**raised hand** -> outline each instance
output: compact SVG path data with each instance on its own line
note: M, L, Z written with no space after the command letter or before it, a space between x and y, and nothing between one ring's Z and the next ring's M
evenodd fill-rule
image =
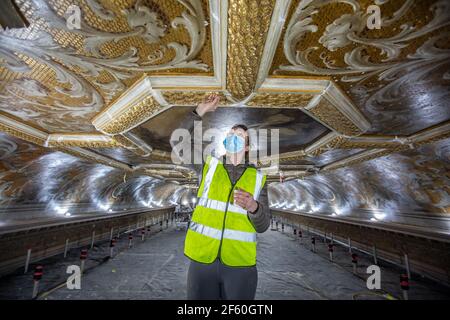
M204 98L203 102L198 105L196 109L197 114L201 117L206 113L215 111L220 101L220 97L216 94L212 94Z

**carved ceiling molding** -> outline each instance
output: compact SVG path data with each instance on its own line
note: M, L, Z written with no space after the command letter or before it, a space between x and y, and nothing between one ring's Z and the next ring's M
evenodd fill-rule
M299 160L303 160L308 157L312 157L317 156L327 151L338 147L348 139L334 132L331 132L318 139L308 146L306 148L290 152L281 153L278 155L265 157L261 159L258 164L260 166L275 165L279 163L284 163Z
M45 143L49 133L44 132L33 127L20 121L18 121L10 117L0 114L0 130L6 133L18 138L38 145L44 146Z
M324 124L331 129L345 136L357 136L367 131L370 127L370 123L347 96L338 88L334 82L330 81L326 89L307 106L304 111Z
M228 27L227 68L226 88L237 102L243 100L255 90L259 67L275 4L275 0L228 0Z
M307 106L311 100L311 99L316 96L309 93L277 93L263 92L259 92L252 95L246 105L252 107L261 107L265 108L269 107L276 108L302 108Z
M149 79L146 77L138 82L112 104L97 115L92 121L92 123L98 131L108 135L115 135L124 133L141 124L165 109L169 107L162 98L158 91L153 90Z
M338 147L341 148L353 149L358 148L371 149L378 148L398 150L405 146L415 147L416 146L433 142L446 138L450 133L450 122L446 122L420 131L414 134L407 136L373 135L364 135L347 139L344 143Z
M166 102L171 105L188 106L195 106L199 104L203 99L212 94L216 94L219 95L220 99L219 105L223 106L226 105L231 105L223 91L204 91L194 90L190 91L188 90L184 91L180 90L170 90L165 91L161 91L161 93Z
M413 149L423 145L432 143L450 137L450 121L441 125L435 126L406 137L394 137L394 139L385 137L361 137L356 139L362 140L372 141L371 147L377 145L380 147L387 145L391 148L388 149L385 148L381 149L373 149L364 151L324 166L321 170L328 171L364 162L397 152Z
M306 148L294 152L281 153L278 158L273 156L264 158L258 163L259 167L264 166L293 161L304 160L308 157L313 156L317 156L327 151L338 148L355 149L368 149L328 164L322 167L316 167L308 168L300 173L287 175L290 179L294 176L298 178L313 174L320 171L329 171L344 167L346 167L398 152L405 151L418 147L422 145L436 142L450 137L450 121L446 123L428 128L412 135L400 137L396 136L374 136L346 137L332 132L319 139ZM280 169L283 173L288 171Z
M296 77L282 76L284 77L269 78L265 79L261 86L255 94L251 95L246 104L250 106L262 105L266 103L272 107L297 107L310 116L332 130L344 136L357 136L362 134L370 128L370 123L347 96L339 88L334 82L326 79L303 79Z
M60 134L49 134L44 146L51 147L76 147L99 148L114 148L122 146L119 142L112 137L101 134L93 133L95 134L86 134L82 133L76 134L69 134L64 133Z
M379 149L374 149L361 152L341 160L334 162L323 167L320 171L327 171L334 170L340 168L345 167L364 162L380 157L390 154L393 150ZM403 151L402 149L397 151Z

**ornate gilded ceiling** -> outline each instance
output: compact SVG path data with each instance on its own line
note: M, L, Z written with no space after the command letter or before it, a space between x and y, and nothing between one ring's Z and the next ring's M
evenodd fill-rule
M187 167L171 165L169 138L171 131L181 124L186 114L207 95L215 92L221 96L220 110L204 118L206 127L217 126L226 131L236 121L257 129L280 129L279 167L269 175L269 181L279 181L281 175L288 180L324 173L399 152L407 152L450 136L450 67L450 3L445 0L215 0L53 0L14 0L21 13L10 12L26 20L28 28L9 28L5 25L0 32L0 130L7 134L53 151L59 151L82 158L83 163L102 164L128 174L141 174L188 184L196 182L196 175ZM381 10L381 29L368 29L366 8L375 3ZM72 29L67 22L70 5L79 6L81 15L80 29ZM273 166L278 155L272 155L260 160L260 166Z

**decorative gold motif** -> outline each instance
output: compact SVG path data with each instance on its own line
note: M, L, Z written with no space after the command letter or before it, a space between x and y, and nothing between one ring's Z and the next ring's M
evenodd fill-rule
M312 108L307 111L334 130L340 133L345 135L352 136L358 135L362 133L358 127L349 119L332 104L326 99L322 98L318 104Z
M174 105L185 105L194 106L202 102L204 98L211 94L218 94L220 98L220 105L224 105L229 104L223 92L219 92L189 91L163 91L162 94L164 98L169 104Z
M280 94L268 93L256 93L247 104L248 106L263 107L294 108L301 108L305 107L308 103L315 95L307 94L281 93Z
M5 125L1 123L0 124L0 131L4 132L10 135L23 140L42 146L45 144L45 139L40 138L23 132L17 129Z
M99 1L53 0L38 2L27 0L17 0L16 4L30 23L30 27L25 29L13 29L0 33L1 42L7 50L6 55L16 60L12 64L25 65L29 68L8 68L9 63L0 67L0 95L3 101L2 110L32 122L51 132L91 131L95 129L88 120L134 83L144 73L165 75L194 74L211 75L213 67L211 33L208 0L140 1ZM64 15L68 7L74 4L81 8L82 28L75 32L67 28ZM34 84L35 90L27 90L28 86L23 85L24 81Z
M438 134L438 135L431 137L427 139L421 140L413 143L414 146L421 146L427 144L428 144L442 140L450 137L450 131L446 131L448 132L443 132Z
M156 149L154 149L151 154L150 157L151 159L165 161L171 161L171 153L169 152Z
M308 151L308 155L311 156L317 156L323 153L332 149L341 148L341 145L348 139L342 136L338 136L334 138L329 142L324 145L322 145L317 148Z
M368 0L362 0L350 3L344 0L304 1L292 0L284 29L281 35L269 74L275 74L295 77L328 76L346 93L369 119L372 125L371 132L389 132L393 134L405 134L420 128L420 119L425 123L438 123L445 119L445 104L449 95L428 93L426 100L421 93L434 86L446 87L449 82L445 75L446 68L439 68L450 55L448 43L450 28L450 3L444 0L404 1L384 1L380 4L382 24L380 29L367 29L367 8L375 2ZM425 104L433 105L434 112L417 120L413 115L430 106Z
M126 137L122 135L116 135L112 137L119 145L129 150L139 156L146 156L147 154L147 152L138 147L135 143Z
M265 41L269 27L272 13L276 2L272 0L230 0L228 8L228 32L227 87L228 90L236 100L241 100L248 96L254 89Z
M121 146L121 144L113 138L111 137L99 134L92 135L86 134L79 134L77 138L67 137L63 134L59 136L63 139L58 139L58 137L48 139L48 147L71 147L94 148L115 148Z
M112 120L100 129L108 134L115 135L126 131L130 129L140 123L148 119L162 108L155 100L153 96L149 95L135 105L128 109L122 114L116 118Z

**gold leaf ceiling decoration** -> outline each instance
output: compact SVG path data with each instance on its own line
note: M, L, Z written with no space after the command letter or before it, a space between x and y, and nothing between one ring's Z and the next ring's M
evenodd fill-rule
M0 130L19 138L49 148L58 148L92 161L132 170L134 166L170 161L170 150L164 149L168 134L156 136L145 133L150 123L152 132L161 132L159 117L180 123L184 120L167 116L173 109L193 107L212 92L220 95L222 108L257 108L275 124L293 126L300 118L284 111L289 109L304 113L321 135L293 151L289 146L279 155L282 163L309 162L315 169L301 173L293 168L292 177L305 175L325 168L329 170L443 139L448 136L450 113L449 107L450 5L446 0L424 0L378 1L382 15L381 30L370 30L366 27L368 0L281 0L277 1L205 0L15 0L21 14L29 23L29 27L18 29L3 27L0 33ZM79 6L81 14L81 29L70 29L67 24L67 9L72 5ZM317 160L333 153L334 164ZM251 124L254 119L242 112L242 120ZM261 160L261 165L270 165L272 159ZM159 168L139 171L155 174ZM260 127L271 127L266 123L259 123Z

